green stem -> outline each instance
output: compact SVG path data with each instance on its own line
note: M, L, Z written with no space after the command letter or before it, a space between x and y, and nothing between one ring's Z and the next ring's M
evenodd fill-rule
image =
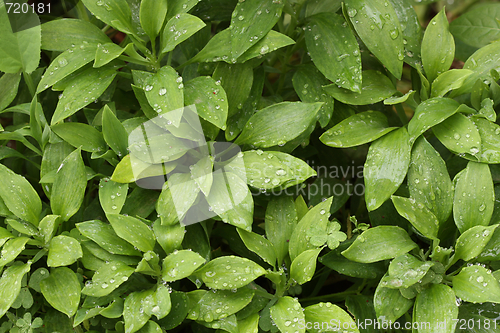
M76 6L76 8L78 15L79 18L84 20L86 21L90 21L87 11L82 1L79 1Z
M31 75L25 72L23 72L23 76L26 83L30 92L32 99L35 95L36 93L36 91L33 80L32 79Z
M402 122L404 126L408 124L408 119L404 110L401 104L396 104L395 106L398 116Z

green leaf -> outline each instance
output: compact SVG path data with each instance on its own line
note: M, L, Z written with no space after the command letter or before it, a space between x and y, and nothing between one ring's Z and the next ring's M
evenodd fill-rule
M102 116L102 127L104 139L113 150L119 157L128 155L127 145L128 147L128 134L122 124L107 105L104 108Z
M79 45L73 45L55 58L50 64L46 70L39 83L37 89L37 93L40 93L66 78L70 79L71 78L70 74L74 73L79 69L94 60L96 52L97 46L93 44L87 44L86 43Z
M427 333L434 332L451 333L455 332L456 320L458 316L458 306L455 299L455 294L449 286L442 284L432 284L429 288L424 290L418 294L415 302L414 315L414 321L422 323L431 323L423 328L419 328L418 332Z
M184 106L184 100L182 79L172 67L168 66L164 66L156 73L152 76L146 78L146 84L143 88L149 103L157 113L163 115L170 111L182 109Z
M405 102L412 108L416 108L417 106L414 95L415 95L416 91L410 89L407 93L402 96L395 96L385 99L384 102L385 105L392 105L399 104Z
M98 44L95 55L95 61L93 65L94 68L102 67L120 56L120 55L127 50L114 43L106 43L104 44Z
M154 292L153 288L146 290L133 292L127 296L125 300L124 307L123 316L125 324L125 332L130 333L136 332L142 328L147 322L151 316L151 314L148 314L144 309L145 304L151 297Z
M310 177L316 175L316 172L305 162L288 154L279 152L268 151L264 152L260 150L251 150L243 153L243 158L245 166L245 172L247 183L254 187L262 189L271 189L277 187L286 188L295 185L304 181Z
M490 224L490 219L493 213L495 198L493 183L490 170L488 165L470 161L463 172L458 175L458 179L456 179L453 212L455 223L460 231L462 233L474 226L484 225L485 226Z
M463 41L467 44L479 48L487 45L490 43L500 39L500 23L496 18L500 17L500 7L498 3L483 3L467 11L451 22L450 26L450 30L453 35Z
M298 222L298 218L293 198L288 196L282 196L273 199L269 202L266 210L265 221L265 230L267 239L272 243L275 251L279 267L288 253L289 241L293 231Z
M213 292L207 292L191 310L187 317L188 319L209 322L225 318L239 311L249 304L254 295L254 290L247 288L240 288L236 292L227 290L216 290Z
M205 259L195 252L188 250L182 250L180 251L175 251L171 254L166 257L163 261L162 268L162 277L163 281L170 282L176 281L184 278L189 276L200 266L205 263Z
M437 218L440 223L444 223L448 218L452 212L453 198L452 185L445 163L438 152L428 142L423 136L416 140L411 153L411 161L408 173L408 186L411 197L424 205Z
M111 261L103 264L94 274L91 281L87 282L82 290L82 294L97 297L102 297L109 294L127 280L133 274L135 270L124 263L120 261Z
M460 105L456 101L449 98L438 98L429 99L421 103L417 108L413 117L408 124L408 132L411 138L411 142L413 142L428 129L440 123L457 112Z
M75 224L82 235L92 240L104 249L110 253L124 255L139 256L140 252L134 249L132 245L117 236L113 229L110 225L97 220L95 220Z
M73 47L73 45L81 42L85 42L89 44L96 45L100 43L109 43L110 39L98 27L91 23L84 20L63 18L62 19L49 21L41 25L42 38L41 39L41 48L45 50L54 51L65 51Z
M492 164L500 163L500 141L499 136L500 130L500 126L489 121L485 119L477 118L473 118L474 125L475 125L480 135L481 139L481 149L480 154L475 155L481 160L479 161Z
M480 303L487 302L500 303L500 287L499 283L491 273L485 268L474 264L473 266L463 267L460 273L452 278L453 290L455 292L456 296L467 302Z
M293 261L291 265L290 272L290 278L294 281L300 285L310 281L313 277L316 269L316 264L317 258L319 254L323 248L307 250L298 255Z
M170 295L171 303L171 310L166 317L165 317L159 322L164 329L168 330L172 329L176 327L182 323L186 317L188 313L188 299L185 293L173 291Z
M271 317L276 325L280 332L285 333L305 333L305 327L299 323L305 323L305 316L300 304L297 299L295 299L289 296L285 296L279 298L278 302L271 307L270 310Z
M123 32L128 34L132 34L134 30L133 30L131 22L131 11L128 4L126 0L102 0L98 1L88 0L82 0L82 1L86 8L100 20L109 25Z
M253 69L251 63L239 64L228 64L220 62L217 66L212 76L215 81L216 79L216 84L220 84L223 88L227 95L229 109L228 110L228 117L232 116L237 113L238 109L241 109L248 98L252 88L253 78Z
M40 59L41 33L40 22L37 14L28 10L28 13L22 14L11 13L9 18L5 2L3 0L0 4L0 43L3 47L0 50L0 71L7 73L17 73L21 71L28 73L33 72L38 66ZM26 21L30 22L31 28L22 30L19 28L26 24ZM13 3L22 5L25 1L13 1ZM11 22L15 26L11 27Z
M498 225L498 224L487 227L483 226L475 226L467 230L460 235L456 242L455 249L454 260L455 262L462 258L465 261L469 261L474 258L480 255L485 247L488 243L492 237Z
M275 268L276 262L276 255L274 247L272 243L264 237L258 234L243 230L238 228L237 231L240 237L247 248L258 255L268 263Z
M190 174L179 174L174 174L169 178L169 182L165 185L159 198L156 207L158 215L161 219L162 225L172 225L179 221L183 220L187 212L195 202L199 192L198 186L195 181L192 180Z
M346 250L342 252L342 255L351 260L363 263L369 263L394 258L400 255L404 254L417 247L417 245L411 240L406 231L399 227L395 226L378 226L369 229L359 236L356 239L352 245Z
M96 100L109 86L117 74L114 67L102 67L100 68L91 68L87 69L75 76L64 90L60 98L51 121L51 126L74 114L79 110Z
M89 152L101 152L106 150L106 142L104 141L102 133L97 130L93 127L83 123L77 123L70 122L66 123L60 123L51 127L52 130L61 138L76 148L81 147L82 150Z
M47 215L41 220L39 225L40 235L42 236L45 243L48 243L55 233L56 232L56 228L58 224L60 216L56 215Z
M80 284L76 274L70 269L66 267L61 267L53 270L48 277L40 281L41 292L49 304L59 311L64 313L70 317L76 313L80 300Z
M452 90L458 89L463 85L465 80L473 73L471 70L463 69L452 69L439 75L432 83L431 97L443 97L447 93Z
M15 301L19 294L21 289L21 282L25 274L30 271L30 265L32 264L28 263L23 265L14 265L7 268L3 273L0 279L0 318L4 315Z
M439 222L435 215L420 202L418 202L413 198L407 198L395 196L393 195L391 198L396 209L400 215L404 217L421 233L428 238L433 239L437 239L437 236L439 228Z
M74 238L62 235L60 235L51 239L49 247L49 251L48 255L47 264L49 267L68 266L74 263L75 261L83 256L82 250L80 245L78 241Z
M118 164L115 169L111 178L111 180L120 183L130 183L138 180L143 178L152 177L156 176L163 175L170 172L175 168L177 164L176 162L157 164L152 165L148 163L143 162L140 160L129 154L122 159Z
M441 143L451 151L460 154L468 153L467 154L475 155L480 152L481 144L481 138L479 133L473 122L467 117L461 113L457 113L432 128L434 133Z
M428 81L431 83L442 73L449 69L453 61L455 53L455 45L453 37L449 30L449 26L444 7L429 23L423 37L421 53L422 53L422 61ZM441 47L436 48L436 44Z
M354 105L365 105L374 104L383 100L393 95L397 91L388 77L383 74L379 71L371 70L367 70L362 72L363 80L360 92L352 91L338 87L338 83L331 84L323 87L326 92L342 103Z
M319 139L325 144L332 147L341 148L346 148L361 145L375 140L396 129L395 127L388 127L387 117L383 113L376 111L366 111L354 115L344 120L328 130Z
M15 237L17 238L10 239L5 243L3 247L1 252L0 263L0 268L11 262L25 249L25 245L30 239L26 237Z
M345 2L347 13L354 28L362 40L368 48L397 79L401 78L404 55L404 51L403 36L397 15L392 5L388 2L371 2L368 4L361 0L349 0Z
M167 20L171 19L175 15L189 12L193 7L197 5L199 1L197 0L169 0L168 5Z
M394 289L382 287L382 282L378 284L375 292L373 301L376 314L380 321L390 321L394 322L409 310L413 304L413 300L403 297L399 289Z
M223 256L212 260L208 263L196 271L195 275L201 279L209 288L226 290L243 287L267 272L260 266L249 259L233 256Z
M360 332L353 318L344 310L340 307L329 302L325 303L321 302L307 307L306 307L304 312L305 318L305 323L308 323L312 328L306 330L309 332L318 333L322 332L346 330L347 328L349 333L358 333ZM328 323L330 328L331 329L325 329L323 323ZM319 327L314 323L320 323Z
M267 34L238 58L237 60L239 63L243 63L251 59L256 58L260 58L264 55L268 53L272 52L278 49L291 45L295 43L295 41L286 35L277 32L271 29Z
M368 211L372 211L380 207L399 187L402 183L406 175L410 161L410 154L411 148L409 142L409 136L405 128L401 128L393 131L378 139L370 146L366 160L364 173L366 190L365 191L365 198Z
M231 62L233 62L259 40L263 38L272 28L280 18L284 5L284 1L249 1L247 2L238 2L232 14L230 27L231 31Z
M162 33L161 44L161 49L163 53L169 52L173 50L176 46L186 40L207 25L202 21L202 20L195 16L188 14L183 13L175 16L170 19L165 26Z
M332 203L333 197L331 197L326 200L316 205L306 213L295 227L290 238L289 249L290 258L292 261L303 252L307 250L317 248L309 243L308 237L305 237L306 233L313 225L326 232L326 228L330 214L330 208Z
M185 86L185 105L195 105L197 112L202 118L223 130L226 130L226 123L228 115L228 101L226 93L211 77L197 77L187 82Z
M162 284L158 285L155 291L152 295L148 296L144 302L144 311L149 315L155 315L159 319L163 318L168 315L172 307L170 296L170 293L173 291L167 286Z
M240 136L236 139L235 144L248 144L265 148L278 145L283 145L297 137L316 121L316 115L323 103L282 102L270 106L261 110L252 116L245 126ZM273 125L277 123L281 124L280 128Z
M407 253L405 253L391 261L388 271L388 275L383 278L381 283L388 288L399 289L400 287L407 288L415 284L425 276L428 271L435 263L428 261L424 262Z
M101 206L105 213L113 213L118 214L123 207L127 197L128 185L117 183L106 178L101 179L99 187L99 199Z
M0 163L0 177L3 181L3 186L0 187L0 196L3 201L10 212L22 219L30 222L36 226L38 226L40 216L42 209L41 201L37 193L25 177L18 175L5 166Z
M145 0L141 1L140 8L140 22L142 27L151 40L155 39L159 33L163 25L167 12L167 0Z
M130 243L143 252L153 251L156 240L154 234L146 224L140 220L131 216L120 215L116 214L108 214L107 216L111 225L118 236Z
M85 167L81 155L81 150L77 149L65 158L59 167L52 187L52 194L50 202L53 214L56 215L60 215L63 221L67 221L79 210L84 198L87 181Z
M21 77L21 73L11 74L5 73L0 79L0 86L4 87L0 93L0 111L3 110L9 106L16 96L18 92L18 89Z
M328 79L335 83L335 85L359 93L362 80L361 74L361 57L359 47L355 37L350 28L342 17L336 14L328 13L321 13L311 17L309 22L305 29L305 37L307 48L315 65L322 74Z
M494 101L489 98L485 98L481 103L481 109L479 110L479 114L483 116L487 119L492 122L495 122L497 118L496 112L494 109Z

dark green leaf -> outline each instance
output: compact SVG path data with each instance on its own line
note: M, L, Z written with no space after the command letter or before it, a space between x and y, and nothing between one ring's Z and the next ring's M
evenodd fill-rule
M69 143L76 148L81 147L83 151L94 152L103 152L106 148L106 142L104 141L102 133L101 133L93 127L82 123L61 123L51 127L52 130L65 141Z
M219 83L223 88L227 95L229 109L228 110L228 115L229 117L235 114L243 105L249 96L252 87L253 79L253 71L251 63L239 64L228 64L220 62L217 66L212 76L218 86Z
M4 87L0 93L0 111L8 107L18 93L18 89L20 81L21 76L20 72L15 74L4 74L0 79L0 86Z

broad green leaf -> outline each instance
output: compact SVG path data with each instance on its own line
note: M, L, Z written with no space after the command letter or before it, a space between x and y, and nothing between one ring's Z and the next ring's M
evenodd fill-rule
M298 255L293 261L291 265L290 272L290 278L294 281L300 285L310 281L313 277L316 269L316 264L317 258L322 249L322 248L307 250Z
M109 43L110 39L95 25L82 19L74 19L64 18L62 19L49 21L41 25L42 38L41 39L41 48L45 50L56 51L65 51L73 47L74 44L78 44L82 42L86 42L93 45Z
M14 260L25 248L26 243L30 240L26 237L15 237L17 238L10 239L5 243L0 254L1 254L0 261L0 267L2 267Z
M59 167L52 187L51 205L52 211L54 215L60 215L63 221L67 221L71 217L79 210L84 198L87 181L85 167L81 155L81 150L77 149L65 158Z
M298 218L293 198L288 196L282 196L273 199L269 202L266 210L265 221L265 230L267 239L272 243L275 251L278 262L280 266L288 253L289 241L294 229L298 222Z
M306 307L304 312L305 318L305 323L308 323L311 328L306 331L316 333L332 331L345 331L351 333L358 333L360 332L355 321L353 319L347 312L340 307L329 302L324 303L322 302ZM326 329L322 323L328 323L331 329ZM319 326L315 324L317 322Z
M255 313L243 319L239 320L238 319L238 324L239 332L242 333L257 333L258 331L258 326L260 317L258 313Z
M5 73L0 79L0 86L4 87L0 93L0 111L8 107L18 93L18 89L21 77L20 73L11 74Z
M378 226L369 229L359 236L356 239L352 245L346 250L342 252L342 255L351 260L363 263L369 263L394 258L400 255L404 254L417 247L417 245L411 240L406 231L399 227L395 226Z
M128 138L129 142L129 149L131 157L131 166L134 168L144 163L157 164L173 161L186 154L191 147L184 141L167 132L163 134L152 136L150 137L147 131L142 131L148 127L144 125L135 129ZM140 172L144 171L144 167L138 170L133 169L134 175L140 176ZM164 149L169 146L168 150Z
M30 265L32 264L28 263L23 265L14 265L7 268L2 274L0 281L0 318L7 312L18 296L20 292L21 288L21 282L25 274L30 271Z
M284 5L284 1L244 1L237 4L232 14L230 27L231 31L231 62L233 62L259 40L263 38L272 28L280 18Z
M14 237L7 229L3 228L0 227L0 246L2 246L6 243L5 242Z
M428 129L440 123L457 112L460 105L456 101L449 98L438 98L429 99L421 103L417 108L413 117L408 124L408 132L413 142Z
M277 187L286 188L302 182L311 177L317 174L307 163L288 154L279 152L268 151L264 153L262 150L251 150L243 153L243 158L245 166L245 173L248 184L254 187L262 189L271 189Z
M414 95L415 95L416 91L410 89L407 93L402 96L397 96L390 97L384 100L384 104L387 105L392 105L399 104L405 102L412 108L416 108L417 106Z
M207 292L191 310L187 317L188 319L195 320L199 320L207 322L211 322L214 320L219 320L227 317L239 311L249 304L254 295L254 290L247 288L240 288L236 292L227 290L216 290L213 292Z
M83 256L82 250L79 242L75 239L68 236L60 235L51 239L49 249L47 261L47 265L50 267L68 266L74 263L75 261Z
M285 333L304 333L305 329L304 325L299 324L305 322L305 316L300 303L295 299L289 296L285 296L279 298L278 302L271 307L270 310L271 317L276 325L280 332Z
M149 295L143 302L144 306L144 312L149 315L155 316L159 319L164 318L170 311L172 306L170 298L170 293L172 290L166 285L161 284L157 285L156 289L153 294Z
M350 28L342 17L336 14L330 13L321 13L311 17L309 22L305 29L305 37L307 48L315 65L322 74L337 86L359 93L362 80L361 57L359 47L355 37Z
M286 35L285 35L271 29L266 35L250 48L240 56L237 60L239 63L243 63L254 58L260 58L264 55L268 53L272 52L278 49L295 43L295 41Z
M21 71L29 73L33 72L38 66L40 59L41 33L40 22L38 15L30 10L24 14L21 13L17 14L11 12L10 18L7 14L8 8L3 0L0 4L0 43L3 47L0 50L0 71L7 73L17 73ZM28 24L26 21L30 22L32 27L27 29L21 30L22 26ZM13 12L16 4L21 5L26 2L17 0L12 2L14 5Z
M433 127L433 132L442 144L451 151L460 154L466 153L468 154L475 155L480 152L481 144L481 138L479 133L473 122L467 117L460 113L458 113L451 116L447 119Z
M424 137L419 137L415 143L411 155L411 161L408 173L408 186L411 197L417 201L425 205L428 210L433 213L440 223L444 223L448 218L452 212L453 198L452 185L445 163L438 152L430 145Z
M498 225L498 224L487 227L485 226L475 226L467 230L460 235L456 242L455 249L454 260L455 262L461 259L465 261L469 261L474 258L480 255L485 247L488 243L492 237Z
M420 232L425 236L431 239L437 239L437 236L439 228L439 222L435 215L420 202L418 202L413 198L407 198L395 196L393 195L391 198L396 209L400 215L404 217Z
M482 251L483 252L479 255L477 260L480 262L491 261L497 261L500 255L500 229L495 228L495 230L492 235L490 240L486 245ZM490 235L486 235L487 238Z
M146 83L143 88L149 103L159 115L169 116L171 115L164 115L170 111L182 109L184 106L184 100L182 79L174 69L169 66L165 66L152 76L146 78Z
M16 220L8 218L6 218L5 221L6 224L16 231L20 232L22 234L30 236L38 235L38 229L32 224L28 222Z
M205 263L205 259L195 252L188 250L182 250L180 251L175 251L171 254L166 257L163 261L162 268L162 277L163 281L170 282L176 281L184 278L189 276L200 266Z
M146 224L140 220L131 216L120 215L116 214L108 214L107 216L111 225L118 236L127 241L142 252L153 251L156 240L154 234Z
M198 161L197 163L193 165L190 172L193 179L205 196L208 196L213 182L213 156L206 156Z
M135 256L139 256L140 252L134 249L133 246L116 235L111 225L105 223L98 220L94 220L75 224L82 235L92 240L104 249L114 254L128 255Z
M463 172L458 175L455 186L455 190L453 212L455 223L460 231L462 233L474 226L486 226L490 224L490 219L493 213L495 198L493 183L490 170L488 165L470 161Z
M201 29L207 25L203 21L195 16L186 13L182 13L175 16L170 19L165 26L162 33L161 44L161 49L163 53L169 52L173 50L176 46L186 40L197 32Z
M102 116L102 128L104 139L107 143L119 157L128 155L127 145L128 147L128 135L125 129L122 124L117 118L110 108L106 105L104 108Z
M467 44L479 48L487 45L490 43L500 39L500 23L497 18L500 17L500 5L497 3L484 3L467 11L458 17L450 23L450 30L455 37L463 41Z
M474 73L467 78L461 88L454 91L449 95L452 97L466 93L470 92L477 80L491 80L491 69L500 70L500 62L498 59L497 55L500 51L500 41L497 41L483 47L478 50L468 58L463 67L463 69L472 70Z
M362 72L363 80L360 92L351 91L339 87L337 83L331 84L323 87L326 92L342 103L354 105L363 105L374 104L383 100L393 95L397 91L388 77L383 74L379 71L371 70L367 70Z
M128 185L124 184L117 183L108 179L109 178L101 179L99 187L99 200L103 209L105 213L113 213L118 214L123 207L127 197Z
M202 118L223 130L226 130L226 123L228 115L228 101L226 93L223 88L219 85L210 77L197 77L187 82L185 86L185 105L195 105L197 112Z
M97 69L93 68L86 69L70 80L70 84L62 93L51 121L51 126L74 114L79 110L96 100L109 86L117 74L114 67L102 67Z
M394 322L408 311L412 306L414 301L403 297L399 289L394 289L383 287L382 282L378 284L375 292L373 301L376 314L377 318L383 321L390 321Z
M84 43L80 45L74 45L63 52L54 59L47 68L37 88L37 93L40 93L57 83L66 78L71 78L68 76L94 60L97 46L93 44Z
M172 329L176 327L182 323L186 317L188 313L188 299L185 293L181 292L174 291L170 294L171 304L171 309L167 316L159 321L163 329L168 330Z
M240 229L238 227L237 231L240 237L247 248L258 255L268 263L275 268L276 262L276 255L275 250L273 244L269 240L262 236L258 234Z
M402 183L406 175L410 162L410 153L411 149L409 141L409 136L405 128L401 128L393 131L378 139L370 146L366 160L364 173L365 181L365 198L368 211L372 211L380 207L399 187Z
M375 1L368 3L361 0L349 0L345 2L347 13L354 28L364 43L368 48L396 78L400 78L402 74L402 70L404 55L404 46L400 23L393 7L389 2L383 2Z
M0 188L0 196L8 210L21 219L28 221L37 226L39 222L39 217L42 210L42 206L40 198L37 193L25 177L18 175L2 164L0 164L0 177L3 181L3 185Z
M467 302L480 303L487 302L500 303L500 287L499 283L491 273L490 271L483 267L478 265L472 265L474 266L463 267L460 273L452 278L453 290L455 292L456 296Z
M133 30L131 22L131 11L129 6L126 0L100 0L96 1L90 0L82 0L82 1L86 8L100 20L122 32L130 34L133 33Z
M47 215L41 220L39 225L40 235L42 236L45 243L48 243L55 233L56 232L56 228L58 225L59 220L60 216L56 215Z
M81 294L97 297L101 297L109 294L127 280L133 274L135 270L124 263L120 261L111 261L103 264L94 274L91 281L86 282Z
M226 317L219 320L213 321L212 322L198 321L198 323L208 328L217 329L219 329L226 332L233 333L239 333L238 322L235 314L230 316Z
M248 98L251 91L253 80L253 69L251 63L239 64L228 64L220 62L217 66L212 76L216 83L221 85L227 96L229 109L228 110L228 117L229 117L237 113L237 111L243 107L243 105Z
M193 7L197 5L199 1L197 0L169 0L168 5L167 20L178 14L186 13L190 11Z
M197 198L199 191L196 182L191 179L190 174L179 174L171 175L170 181L173 184L170 189L167 183L163 188L157 203L156 208L158 214L161 219L161 225L172 225L182 220ZM193 194L196 190L196 195Z
M104 44L98 44L95 55L95 60L93 66L95 68L101 67L107 64L118 57L127 50L114 43L106 43Z
M407 253L406 253L391 260L388 270L388 275L383 278L381 283L388 288L399 289L400 287L407 288L416 283L423 278L434 263L429 261L424 262Z
M250 144L259 147L265 148L278 145L283 145L297 137L316 121L316 115L323 103L282 102L270 106L261 110L252 116L245 126L240 136L236 139L235 144ZM279 127L273 126L277 123L282 124Z
M500 126L489 121L485 119L478 118L474 118L473 121L480 135L481 139L481 150L479 155L476 155L482 163L483 162L493 164L500 163L500 140L499 136L500 132Z
M453 37L449 30L449 26L444 7L429 23L423 37L421 53L422 53L422 61L428 81L431 83L442 73L449 69L453 61L455 53L455 45Z
M489 98L485 98L487 99L483 99L481 103L481 107L479 111L479 115L480 115L492 122L495 122L497 118L496 112L494 109L494 104L495 104L493 100Z
M145 302L151 297L154 292L153 288L148 290L138 291L133 292L129 294L125 300L124 307L123 316L125 324L125 333L131 333L139 331L147 322L152 315L144 311Z
M90 152L101 152L106 150L106 142L104 141L102 133L97 130L93 127L83 123L70 122L66 123L61 123L50 127L59 137L76 148L81 147L82 150Z
M341 148L346 148L361 145L375 140L396 129L395 127L389 127L386 116L382 113L377 111L366 111L354 115L344 120L328 130L319 139L325 144L332 147Z
M61 267L52 270L49 276L41 281L40 284L41 292L49 304L59 311L64 313L70 317L76 313L80 300L80 284L76 274L70 269L66 267Z
M455 299L455 294L449 286L442 284L432 284L429 288L424 290L418 294L415 302L414 315L414 321L421 323L430 323L430 325L420 327L418 331L424 333L438 332L447 333L451 333L455 332L456 320L458 316L458 306Z
M170 172L175 168L177 164L176 162L157 164L152 165L144 162L134 157L129 154L122 159L118 164L115 169L111 178L112 181L119 183L130 183L138 180L144 178L157 176L166 174Z
M212 260L208 263L196 271L195 275L201 279L209 288L226 290L243 287L267 272L260 266L249 259L233 256L223 256Z
M140 22L142 27L151 40L155 39L159 33L163 25L167 12L167 0L142 0L140 6Z
M330 209L333 198L331 197L312 208L303 216L295 227L291 236L290 235L289 250L290 258L292 261L302 253L307 250L317 248L309 243L309 239L305 235L312 225L326 232L326 228L330 214Z
M458 89L463 85L465 80L473 73L471 70L463 69L452 69L439 75L432 83L431 97L443 97L447 93L452 90Z

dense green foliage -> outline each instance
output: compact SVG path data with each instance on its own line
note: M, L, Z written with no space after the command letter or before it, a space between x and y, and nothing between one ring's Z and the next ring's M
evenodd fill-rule
M498 332L500 295L500 127L497 115L500 102L500 2L454 1L445 9L442 2L395 0L82 0L63 17L15 13L16 3L0 0L0 209L0 332L220 332L380 332L437 332Z

